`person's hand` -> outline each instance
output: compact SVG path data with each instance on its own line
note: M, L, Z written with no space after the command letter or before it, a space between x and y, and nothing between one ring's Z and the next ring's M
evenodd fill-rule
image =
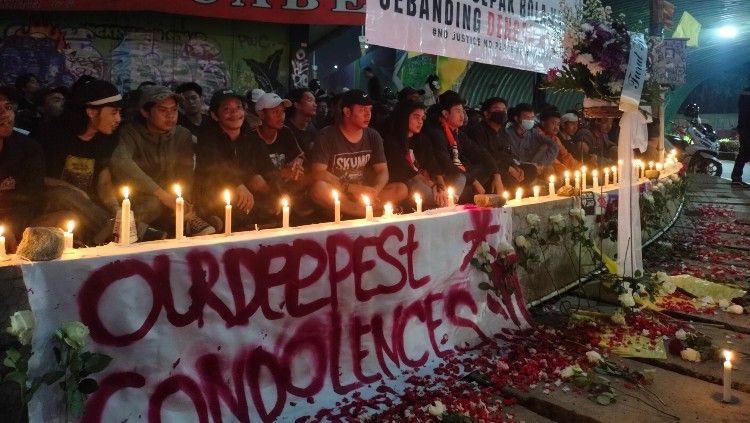
M254 205L254 199L253 195L243 183L235 188L235 197L236 199L235 204L238 208L247 214L251 211Z
M486 192L484 188L479 181L475 180L472 183L472 184L475 194L485 194Z
M349 192L353 194L358 202L363 194L364 195L368 196L371 202L371 204L375 204L378 200L378 191L370 186L355 184L349 184Z
M302 158L299 157L297 158L291 162L292 180L296 181L300 179L304 174L304 169L303 162Z
M522 182L523 181L525 176L522 167L510 166L508 169L509 175L513 178L518 182Z
M491 192L495 194L502 194L504 190L504 185L503 187L502 179L500 174L495 174L491 183Z
M168 192L162 189L158 189L154 194L161 203L165 206L171 209L174 209L176 205L176 194Z
M447 206L448 202L448 198L447 191L438 184L434 184L432 187L433 197L434 201L439 207L443 207Z

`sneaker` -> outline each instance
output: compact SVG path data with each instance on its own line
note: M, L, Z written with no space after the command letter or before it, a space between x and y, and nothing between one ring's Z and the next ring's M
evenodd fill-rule
M205 221L199 217L195 216L186 222L186 236L197 236L210 235L216 233L216 229Z
M731 184L733 187L737 187L746 188L750 187L750 184L740 180L738 181L732 181Z
M147 227L144 233L141 237L139 241L142 242L161 240L166 239L168 235L167 232L153 228L154 227Z

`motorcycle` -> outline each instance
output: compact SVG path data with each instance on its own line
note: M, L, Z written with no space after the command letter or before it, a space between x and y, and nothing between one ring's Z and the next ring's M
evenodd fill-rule
M688 172L716 176L721 176L723 170L721 163L718 159L719 147L718 138L712 126L701 121L700 114L700 107L696 104L692 104L686 107L684 113L690 125L686 128L681 128L673 125L675 134L666 136L666 140L671 146L679 151L682 161L686 164Z

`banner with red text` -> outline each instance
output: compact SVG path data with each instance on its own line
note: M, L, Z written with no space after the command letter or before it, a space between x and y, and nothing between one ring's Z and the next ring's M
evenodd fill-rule
M149 11L217 18L298 24L364 25L365 0L174 0L164 1L142 0L1 0L0 10L5 9L31 11Z
M381 0L368 3L365 28L368 43L409 51L414 51L543 73L562 64L562 24L560 4L573 4L577 0L476 0L472 1L438 0Z
M213 236L178 242L171 240L127 247L111 246L76 251L76 257L22 266L31 306L37 321L32 368L41 373L53 362L49 341L56 328L65 321L80 320L90 328L90 349L115 357L111 365L97 377L101 387L87 400L83 422L153 421L241 421L295 421L306 416L311 419L320 409L333 408L345 395L373 395L379 381L387 381L388 387L398 391L404 371L435 367L446 353L480 346L503 331L530 325L520 286L510 287L498 300L477 287L487 277L468 263L483 240L494 246L511 236L511 216L507 209L472 209L399 216L373 223L358 221L236 234L231 237ZM44 386L29 407L32 422L59 421L58 388Z

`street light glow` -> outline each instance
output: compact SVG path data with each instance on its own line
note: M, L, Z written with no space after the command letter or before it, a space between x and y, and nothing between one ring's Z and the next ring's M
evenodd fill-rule
M718 35L723 38L733 38L737 36L738 32L737 28L731 25L727 25L720 27L718 30Z

